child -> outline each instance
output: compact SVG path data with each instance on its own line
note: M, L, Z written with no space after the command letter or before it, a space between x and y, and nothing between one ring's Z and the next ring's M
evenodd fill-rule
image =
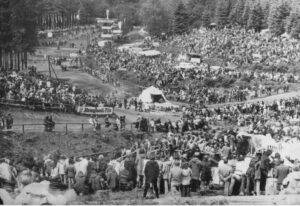
M68 184L68 188L71 189L71 186L74 185L75 180L75 176L76 172L74 165L74 161L75 160L71 159L69 160L69 164L66 169L67 180Z
M57 164L58 172L59 172L59 176L62 184L66 184L66 157L64 157L62 156L59 160Z
M190 197L190 184L192 171L191 170L188 166L188 163L187 162L183 164L182 169L182 187L181 196L184 197Z

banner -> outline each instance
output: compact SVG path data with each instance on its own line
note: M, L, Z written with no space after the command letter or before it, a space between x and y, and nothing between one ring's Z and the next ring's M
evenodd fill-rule
M82 114L93 115L109 115L113 114L113 108L109 107L97 107L99 108L93 107L86 107L78 106L77 108L77 112Z

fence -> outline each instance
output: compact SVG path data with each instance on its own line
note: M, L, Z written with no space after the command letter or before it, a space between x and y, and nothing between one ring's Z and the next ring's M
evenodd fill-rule
M50 104L39 102L30 101L32 102L16 100L12 100L2 99L0 97L0 105L7 106L25 108L23 109L27 109L39 111L52 111L65 112L74 113L75 111L75 106L74 106L70 104L64 104L63 106L59 104Z
M55 128L52 130L55 132L65 132L65 134L69 133L70 132L79 132L90 131L94 130L94 126L93 126L89 123L55 123ZM44 124L37 124L31 123L33 124L14 124L11 129L3 131L10 131L19 133L34 132L44 132L45 128ZM132 131L136 131L139 130L135 127L135 123L127 123L129 124L125 124L125 128L124 129ZM105 127L104 123L103 123L99 125L99 130L101 130L105 128ZM113 129L114 125L113 123L112 125L110 125L109 129Z

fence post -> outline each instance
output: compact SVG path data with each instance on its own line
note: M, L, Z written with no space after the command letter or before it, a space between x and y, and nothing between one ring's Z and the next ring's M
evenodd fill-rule
M68 124L66 122L66 124L65 131L67 135L68 132Z
M84 124L83 123L81 124L82 132L84 131Z
M25 132L25 125L23 123L22 128L23 135Z

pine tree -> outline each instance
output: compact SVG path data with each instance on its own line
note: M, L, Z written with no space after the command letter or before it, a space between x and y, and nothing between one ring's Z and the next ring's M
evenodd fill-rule
M290 8L287 3L283 3L272 11L269 18L269 28L272 33L277 36L278 36L284 33L285 31L285 22L290 13Z
M245 26L247 26L248 21L250 14L250 6L248 2L247 2L244 7L243 13L241 17L241 20L240 25Z
M6 63L7 63L6 59L6 55L9 50L10 50L10 46L12 39L12 33L10 25L10 20L11 12L9 7L10 3L10 0L0 0L0 67L2 66L6 67Z
M260 32L262 30L263 26L263 11L261 6L258 2L251 10L249 18L247 24L247 28L249 29L253 29L257 32Z
M300 17L299 13L297 12L299 11L292 11L288 17L286 23L285 31L288 33L291 33L292 28L294 28L297 23L297 22Z
M208 28L210 26L211 22L210 15L210 11L209 7L206 7L206 8L203 13L202 18L202 26Z
M264 14L263 21L263 28L268 28L268 20L270 13L270 4L268 1L263 9L263 16Z
M161 36L162 33L169 33L171 22L170 24L169 19L167 13L162 5L160 1L150 0L146 0L141 6L140 12L140 17L142 21L142 22L147 28L150 34L154 36Z
M295 27L292 28L291 32L291 36L296 39L300 39L300 19L298 19L297 24L296 22Z
M223 27L227 25L229 22L229 12L230 14L229 2L226 0L220 0L218 3L216 10L216 21L219 27Z
M296 9L292 11L287 19L286 23L286 27L285 29L288 34L292 34L290 35L295 38L299 38L300 20L300 14L298 8L296 11Z
M242 23L242 18L241 18L243 14L245 5L245 0L238 0L234 5L230 13L229 18L230 24L237 25L242 25L243 21Z
M174 33L179 34L181 34L187 32L189 29L189 22L190 22L188 13L183 3L181 2L178 6L175 12L174 32Z
M204 13L206 6L206 0L190 0L187 5L187 9L189 12L190 20L190 24L196 27L197 27L201 26L202 22L203 13Z

